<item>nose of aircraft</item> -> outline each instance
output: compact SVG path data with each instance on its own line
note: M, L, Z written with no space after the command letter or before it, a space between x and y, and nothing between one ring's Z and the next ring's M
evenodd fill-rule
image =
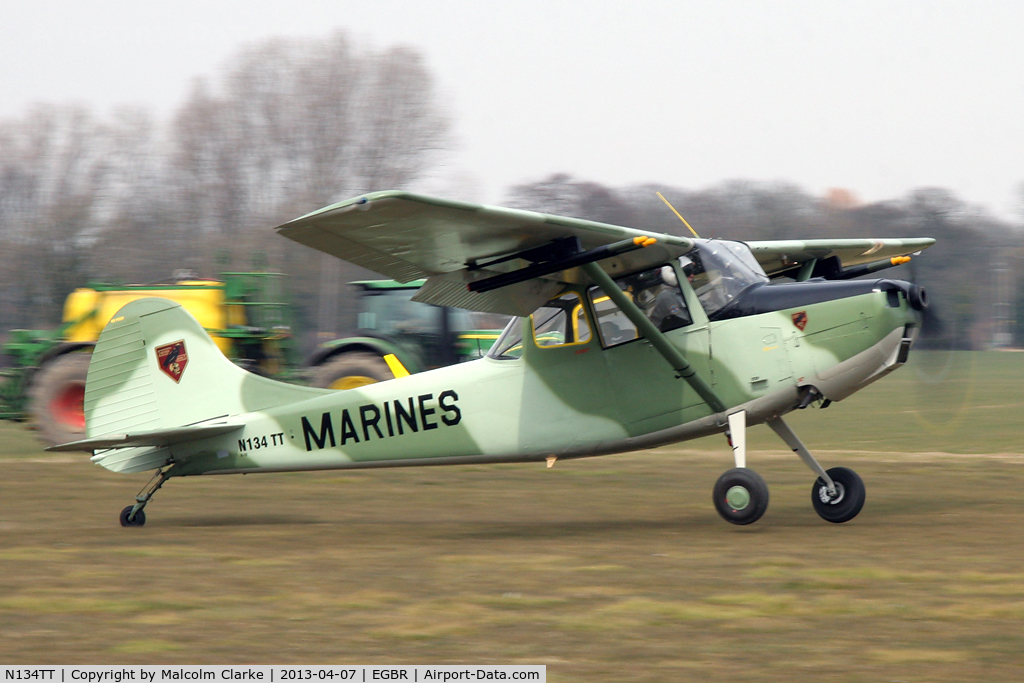
M903 334L897 355L896 366L901 365L906 362L911 347L919 337L929 304L928 294L924 288L914 283L903 281L894 281L899 287L906 300L906 305L898 306L897 319L902 318ZM896 293L890 290L890 306L894 303L891 299L891 295Z
M887 293L888 305L893 308L901 309L906 312L906 322L918 326L922 323L925 313L929 306L929 297L924 287L908 281L883 279L876 282L876 291L883 291ZM904 298L908 304L904 309L900 304L900 298Z
M916 339L924 319L929 303L927 291L922 287L914 283L900 280L893 281L888 281L889 305L899 309L903 313L902 317L906 326L905 331L905 336ZM898 304L899 295L892 290L894 284L898 287L906 301L904 307Z

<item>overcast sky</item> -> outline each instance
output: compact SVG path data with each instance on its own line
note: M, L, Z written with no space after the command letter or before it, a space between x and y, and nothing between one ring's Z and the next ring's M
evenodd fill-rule
M1020 216L1018 188L1024 177L1024 2L874 2L585 1L519 0L514 2L379 0L212 0L167 2L52 0L0 0L0 117L22 116L32 102L85 102L103 117L117 104L142 104L167 117L185 99L194 76L213 76L243 44L271 37L323 37L340 28L365 46L410 45L420 50L437 79L442 103L454 123L455 153L440 174L442 191L455 198L498 203L507 187L561 171L613 186L653 181L695 190L734 178L791 181L816 194L833 187L848 188L866 202L897 197L916 187L941 185L1005 218Z

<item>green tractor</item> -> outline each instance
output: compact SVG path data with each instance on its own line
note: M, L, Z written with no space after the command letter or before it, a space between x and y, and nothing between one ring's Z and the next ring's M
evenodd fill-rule
M361 281L350 283L359 296L359 310L355 335L327 342L319 347L308 362L310 384L321 388L349 389L395 377L383 357L392 353L411 374L479 358L486 354L508 320L508 316L481 313L426 304L410 300L422 285L422 280L402 284L394 281Z
M30 423L43 441L51 445L85 438L84 390L91 352L102 329L119 308L134 299L150 296L168 298L181 304L206 328L224 354L238 365L264 376L327 388L347 389L395 377L383 357L392 353L411 374L484 356L508 318L410 301L423 281L402 284L392 281L352 282L359 295L358 329L354 336L334 340L319 347L304 368L296 359L287 305L281 293L281 274L261 272L227 272L218 281L179 277L165 284L135 285L94 284L77 290L66 299L62 326L53 330L13 330L0 350L8 359L0 374L0 418Z
M71 293L65 301L62 325L55 330L12 330L0 350L7 358L0 375L0 418L29 423L37 430L41 439L51 445L85 438L85 420L83 408L84 390L91 352L101 331L116 311L129 302L144 297L163 297L180 303L208 330L222 352L233 361L251 371L281 379L300 379L295 367L292 335L287 320L288 307L281 296L281 274L261 272L223 272L221 280L205 280L186 275L164 283L141 285L92 284Z

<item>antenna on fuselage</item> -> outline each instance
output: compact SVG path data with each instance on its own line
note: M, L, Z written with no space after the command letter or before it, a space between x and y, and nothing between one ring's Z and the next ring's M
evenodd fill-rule
M690 231L695 238L699 238L699 236L686 220L671 204L661 193L656 191L657 196L664 202L683 223Z

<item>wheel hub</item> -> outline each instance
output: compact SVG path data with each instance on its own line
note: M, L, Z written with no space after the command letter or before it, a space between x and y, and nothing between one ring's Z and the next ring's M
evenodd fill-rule
M730 487L726 493L726 501L732 509L738 511L743 510L748 507L751 501L751 497L750 493L744 486L737 486Z
M835 489L835 493L830 493L827 485L820 486L818 492L819 498L823 504L835 505L841 503L845 496L845 489L841 483L837 481L834 482Z

